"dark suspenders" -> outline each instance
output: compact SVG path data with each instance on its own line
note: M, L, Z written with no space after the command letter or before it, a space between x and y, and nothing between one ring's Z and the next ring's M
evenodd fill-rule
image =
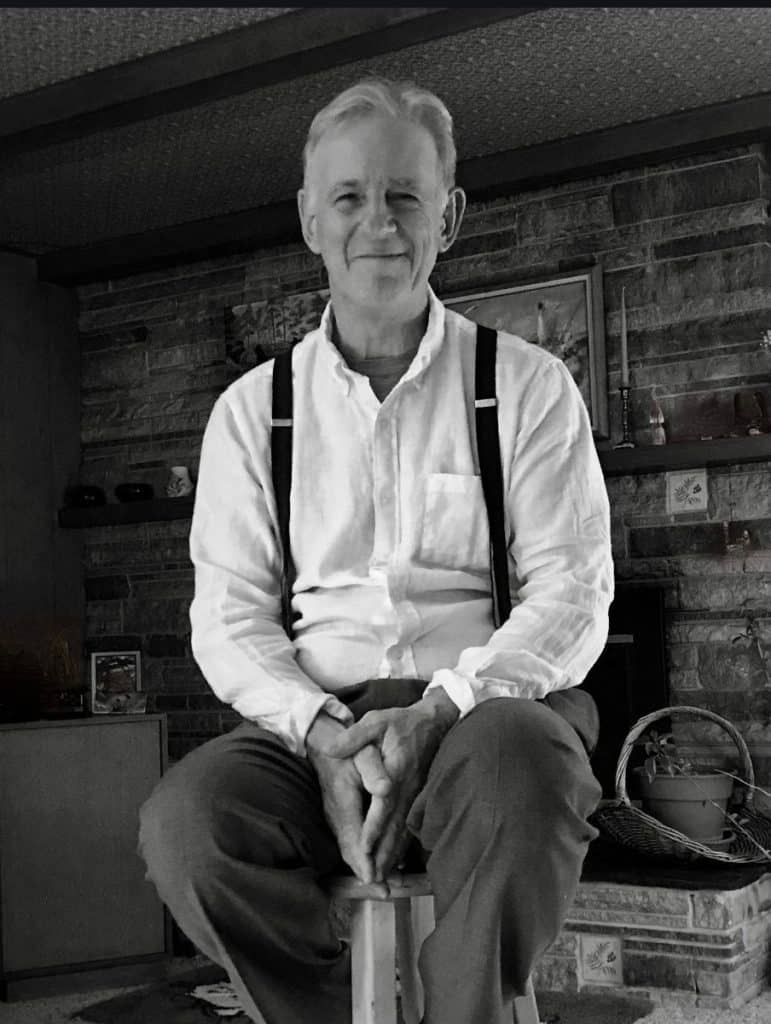
M505 511L498 427L497 402L495 380L497 335L494 330L478 324L476 342L475 390L475 417L478 459L489 524L491 581L494 623L497 629L508 618L511 608L505 528ZM291 612L292 589L296 575L289 540L290 497L292 465L292 428L293 422L292 347L275 358L272 387L272 420L271 443L272 476L277 509L283 563L281 592L283 625L288 635L293 636L293 616Z
M283 626L289 637L293 636L293 616L291 610L292 590L296 574L291 552L289 533L291 480L292 472L293 414L292 347L275 358L272 385L271 458L271 470L278 518L282 557L281 592Z
M477 450L481 478L489 525L491 581L494 623L497 628L508 619L511 609L505 524L505 509L499 439L496 387L496 363L497 335L495 330L477 324L475 380L475 411Z

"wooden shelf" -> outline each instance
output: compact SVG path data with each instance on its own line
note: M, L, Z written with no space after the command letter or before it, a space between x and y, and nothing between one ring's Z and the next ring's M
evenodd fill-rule
M59 526L66 528L81 528L130 524L151 521L167 521L192 517L193 497L183 498L159 498L141 501L122 503L111 503L89 508L64 508L59 510Z
M674 443L669 445L638 447L630 449L600 449L598 453L605 477L616 476L771 460L771 434L753 437ZM193 497L180 498L163 498L119 504L113 503L91 508L64 508L59 511L59 526L66 528L83 528L191 518L193 508Z
M682 469L771 460L771 434L749 437L673 443L668 445L639 447L628 449L605 449L598 452L605 476L613 476L659 472Z

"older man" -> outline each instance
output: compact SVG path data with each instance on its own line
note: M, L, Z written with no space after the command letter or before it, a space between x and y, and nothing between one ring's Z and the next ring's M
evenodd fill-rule
M413 841L435 891L436 929L423 946L420 965L426 991L426 1024L504 1024L537 958L560 931L593 830L586 820L601 793L589 767L579 685L604 645L613 586L606 493L581 395L561 361L514 336L499 335L496 380L512 613L495 629L490 596L488 526L476 455L474 419L474 324L445 308L427 284L436 259L456 239L466 199L454 182L455 155L450 114L436 96L410 85L368 80L344 91L316 116L309 131L299 210L305 242L327 267L331 300L320 323L293 349L294 433L290 547L297 573L291 591L294 629L282 627L280 530L271 471L271 362L257 367L230 386L215 404L204 438L191 539L197 586L191 610L193 651L213 690L246 720L231 732L198 748L170 770L142 812L141 844L153 881L181 927L201 950L226 968L253 1020L270 1024L342 1024L350 1020L347 952L331 926L323 877L346 864L363 880L382 882Z

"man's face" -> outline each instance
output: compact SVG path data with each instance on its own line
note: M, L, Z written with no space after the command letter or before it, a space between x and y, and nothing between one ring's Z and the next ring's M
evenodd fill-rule
M369 115L332 128L323 135L309 160L305 188L297 195L306 243L313 252L321 255L328 272L333 303L340 300L362 314L417 315L425 307L427 282L439 252L447 248L455 236L444 216L447 199L433 137L420 125L382 115Z

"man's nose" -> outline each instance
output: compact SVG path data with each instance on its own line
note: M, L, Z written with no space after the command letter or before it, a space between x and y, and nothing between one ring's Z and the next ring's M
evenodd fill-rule
M385 196L371 196L367 203L366 212L366 220L369 230L374 234L388 234L396 230L396 222Z

